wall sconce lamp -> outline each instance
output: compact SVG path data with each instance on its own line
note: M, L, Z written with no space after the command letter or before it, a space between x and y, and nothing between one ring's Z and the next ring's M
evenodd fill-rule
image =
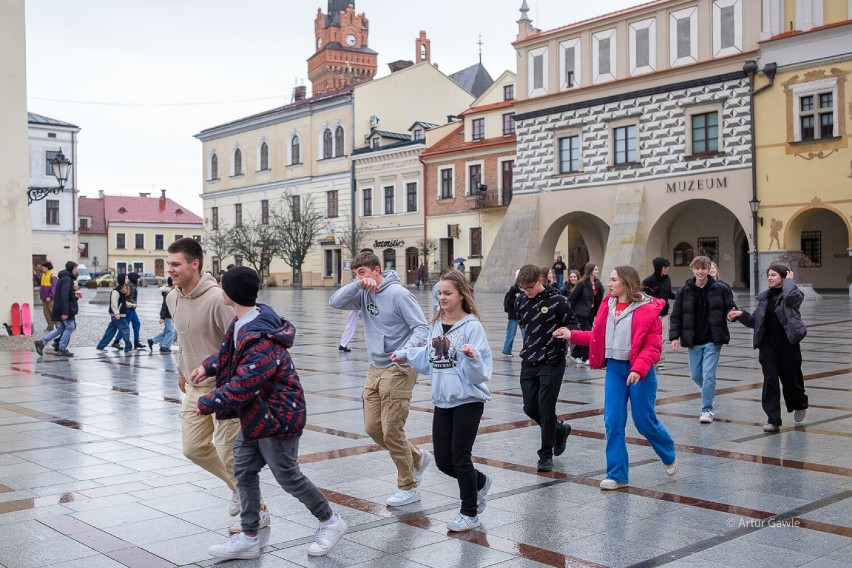
M764 225L764 221L762 216L758 216L758 212L761 201L753 197L753 199L749 201L749 204L753 219L754 219L762 226Z
M58 187L28 187L27 193L28 199L28 205L30 205L35 201L42 200L50 194L57 194L63 190L69 175L72 162L67 160L61 149L50 161L52 172L58 183Z

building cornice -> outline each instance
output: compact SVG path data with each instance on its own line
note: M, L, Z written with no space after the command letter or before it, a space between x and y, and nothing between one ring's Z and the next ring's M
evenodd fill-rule
M267 183L213 192L203 193L198 196L204 201L223 197L230 197L259 192L296 187L310 189L312 184L321 183L343 179L349 180L351 172L348 171L322 176L295 178L284 180L279 180Z

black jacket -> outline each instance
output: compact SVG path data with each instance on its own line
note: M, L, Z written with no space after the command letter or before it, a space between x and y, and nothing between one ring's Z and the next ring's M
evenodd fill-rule
M544 290L533 298L529 298L523 293L516 298L515 307L519 322L523 332L523 347L520 354L522 361L527 364L538 365L544 363L564 362L566 356L568 341L554 338L552 334L558 327L567 327L572 330L579 329L579 324L568 300L553 287L545 286Z
M130 292L126 299L127 304L129 304L126 309L136 309L138 295L138 291L137 284L132 281L128 277L129 282L129 286Z
M665 259L661 257L653 259L654 273L643 280L643 286L646 293L650 296L664 300L665 305L660 314L661 317L669 314L669 299L675 299L675 295L671 290L671 278L667 275L662 275L662 270L665 263Z
M74 282L75 278L68 270L63 270L59 272L57 285L51 317L55 321L60 321L62 316L67 316L67 319L74 319L78 312L78 301L74 287Z
M159 319L163 320L172 318L171 314L168 309L166 299L171 290L170 288L169 291L165 291L161 292L163 300L162 301L161 308L159 314Z
M694 347L696 298L700 290L695 284L695 277L686 281L685 285L677 292L671 314L670 321L669 340L678 339L683 347ZM708 319L713 342L720 345L729 343L730 335L727 325L727 313L736 307L733 300L733 296L730 289L717 283L712 277L708 275L708 283L705 285L709 310Z
M805 296L792 280L786 279L782 283L781 295L775 305L775 314L784 329L787 339L791 345L799 343L807 334L807 329L801 319L799 309ZM744 310L738 321L747 327L754 329L753 346L757 350L763 341L765 332L764 323L770 290L765 290L757 296L758 306L752 314Z
M596 279L594 284L597 294L593 294L593 286L591 280L586 280L579 282L569 296L571 307L578 318L589 319L593 320L600 306L602 300L605 294L603 286L600 281Z
M503 304L504 312L508 314L508 319L513 320L517 320L518 318L515 308L515 302L519 294L523 294L517 284L513 284L504 297Z

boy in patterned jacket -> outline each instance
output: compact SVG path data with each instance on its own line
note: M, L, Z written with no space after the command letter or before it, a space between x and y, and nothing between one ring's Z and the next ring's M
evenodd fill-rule
M234 444L234 471L240 495L242 532L231 537L226 543L210 547L210 555L222 559L246 559L260 557L260 545L257 538L260 514L259 472L266 464L284 490L301 501L320 522L314 541L308 548L308 556L322 556L330 551L346 531L347 524L330 506L323 494L300 470L297 463L299 438L306 422L306 407L303 389L288 350L296 336L294 326L268 306L255 303L260 284L257 273L249 267L235 267L224 274L222 282L224 303L234 309L236 317L227 330L219 354L209 357L192 374L192 380L206 376L215 376L217 388L197 401L198 415L215 413L218 419L239 418L241 429Z

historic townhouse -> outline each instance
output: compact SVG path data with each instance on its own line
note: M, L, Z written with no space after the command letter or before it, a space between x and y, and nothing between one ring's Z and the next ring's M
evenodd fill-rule
M681 283L689 276L688 263L695 254L705 254L718 261L724 279L739 287L750 285L752 240L750 202L752 195L749 78L742 69L747 60L756 58L761 16L761 3L742 0L660 0L549 31L534 29L523 3L516 46L519 64L516 108L517 150L514 197L484 267L478 288L500 292L509 286L513 269L525 262L549 263L559 253L575 267L588 260L601 264L604 274L617 264L632 264L642 272L650 272L652 258L663 255L672 261L672 281Z
M445 129L444 136L423 153L426 194L427 237L438 240L439 246L432 270L440 270L459 258L464 259L469 278L474 283L478 277L483 263L497 234L505 212L512 200L515 151L515 131L514 110L516 77L514 73L506 71L472 103L470 107L459 114L457 123Z
M799 281L821 289L847 289L852 281L852 231L849 226L852 215L852 151L849 146L848 128L852 103L852 3L812 0L792 4L777 0L763 0L764 16L760 58L752 71L756 82L755 109L756 176L759 207L756 214L760 275L772 261L780 260L793 263Z

